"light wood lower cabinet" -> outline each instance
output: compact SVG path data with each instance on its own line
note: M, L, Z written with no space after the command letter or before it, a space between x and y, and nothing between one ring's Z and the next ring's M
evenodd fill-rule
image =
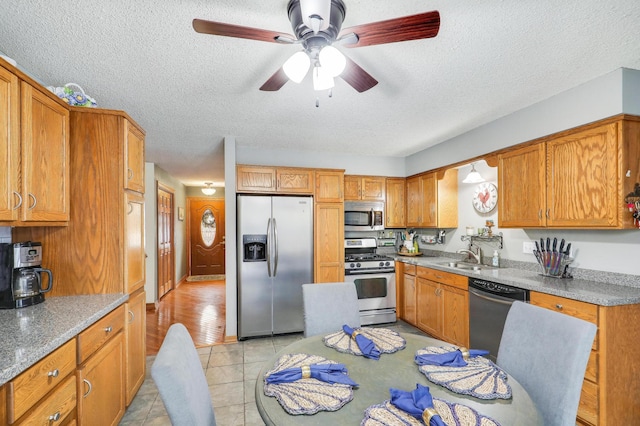
M416 308L416 265L404 265L403 284L403 309L404 315L403 319L407 322L415 326L417 325Z
M75 424L76 403L77 399L76 380L75 376L68 376L58 388L37 405L31 408L27 414L16 424L16 426L31 425L35 426L38 425L64 425Z
M71 406L68 402L68 386L62 384L67 377L72 379L76 364L76 340L72 339L9 382L7 399L8 423L22 422L27 418L32 420L41 419L45 412L50 410L49 415L56 417L55 413L60 409L59 418L64 419L75 410L75 398ZM47 408L39 408L44 404ZM37 410L37 415L33 413ZM47 424L41 422L37 424Z
M78 368L77 375L78 397L78 417L80 425L117 425L120 419L125 415L125 398L124 387L125 383L124 364L124 340L123 333L119 332L84 363Z
M640 394L640 358L637 353L640 339L640 304L613 306L602 306L537 292L530 292L530 303L579 318L596 324L598 328L586 370L578 412L578 424L596 426L637 424L640 417L640 404L637 399Z
M125 337L127 357L125 362L126 380L126 406L130 405L137 392L144 381L146 370L146 359L145 355L146 351L146 294L142 288L128 299L130 300L125 304L126 316Z
M468 347L469 343L469 322L468 281L467 277L431 269L422 267L417 267L416 296L416 315L417 327L437 338L456 345Z
M77 376L78 398L78 418L80 426L98 425L117 425L125 412L125 339L123 331L125 324L125 305L122 305L78 335L78 363Z
M344 208L342 203L315 203L314 232L314 282L318 283L329 282L344 282Z

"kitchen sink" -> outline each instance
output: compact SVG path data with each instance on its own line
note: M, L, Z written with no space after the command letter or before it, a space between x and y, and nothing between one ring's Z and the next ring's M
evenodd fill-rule
M491 267L484 265L473 264L461 262L452 261L450 262L444 262L437 264L439 265L458 269L478 271L485 269L492 269Z

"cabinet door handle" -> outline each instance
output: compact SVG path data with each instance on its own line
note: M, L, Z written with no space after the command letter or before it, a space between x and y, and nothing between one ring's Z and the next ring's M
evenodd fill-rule
M550 217L550 209L547 209L546 212L546 218L549 219Z
M561 304L557 304L555 305L558 310L563 310L563 305Z
M129 207L129 212L128 210L127 215L131 214L133 211L133 203L130 202L128 203Z
M87 391L83 396L83 398L85 398L90 394L92 390L92 386L89 380L85 379L83 379L83 382L88 386L88 390Z
M540 209L538 215L539 219L542 219L542 209Z
M129 311L130 319L130 323L133 323L135 318L135 315L133 311L129 310L128 313Z
M33 202L33 204L27 209L31 210L35 208L37 204L37 200L35 196L32 193L28 193L29 197L32 198Z
M133 177L133 170L129 168L128 169L128 180L131 180Z
M56 412L56 413L50 416L49 416L48 420L54 422L59 420L61 416L60 413L61 412Z
M18 192L14 191L12 192L18 197L18 201L17 205L13 208L13 210L17 210L22 205L23 201L22 197Z
M54 378L58 377L59 373L59 371L58 369L54 369L54 370L48 372L47 375L48 377L52 377Z
M112 330L112 326L109 326L104 329L104 330L106 333L110 333L113 329Z

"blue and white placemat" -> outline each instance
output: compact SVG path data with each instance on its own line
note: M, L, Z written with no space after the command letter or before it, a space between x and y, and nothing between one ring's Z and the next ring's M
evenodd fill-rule
M406 340L397 332L393 330L384 328L371 328L367 327L357 329L362 335L372 340L381 353L393 353L406 348ZM340 352L361 356L363 355L356 342L351 336L342 331L326 335L323 339L324 344L328 347L333 348Z

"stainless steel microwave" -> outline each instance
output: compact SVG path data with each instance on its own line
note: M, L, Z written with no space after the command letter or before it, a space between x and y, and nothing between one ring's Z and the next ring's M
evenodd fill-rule
M344 231L375 231L384 230L384 202L367 202L349 201L344 203Z

